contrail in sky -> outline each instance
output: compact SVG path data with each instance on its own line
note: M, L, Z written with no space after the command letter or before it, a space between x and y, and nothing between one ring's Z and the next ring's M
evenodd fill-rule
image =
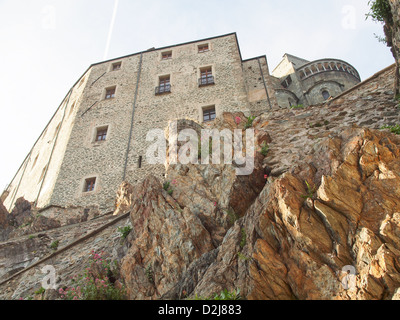
M114 9L110 26L109 31L106 47L103 60L106 60L108 55L110 45L113 32L113 30L117 13L118 9L119 0L115 0Z

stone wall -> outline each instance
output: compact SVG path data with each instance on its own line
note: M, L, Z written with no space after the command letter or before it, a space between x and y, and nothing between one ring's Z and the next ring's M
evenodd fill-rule
M5 204L9 209L17 197L24 197L29 201L36 203L38 207L58 206L65 207L72 205L83 207L97 204L103 213L113 210L113 205L116 191L123 180L133 183L141 181L150 170L160 178L164 177L165 170L164 165L149 165L146 160L146 151L150 144L146 140L147 133L153 129L165 130L170 120L185 119L203 124L203 109L214 105L217 115L227 112L240 111L250 114L256 114L276 106L274 91L270 80L266 56L242 61L236 34L222 36L148 51L92 65L67 96L11 184ZM198 85L203 68L211 69L214 82L208 85ZM160 79L167 76L170 80L171 90L162 94L156 94ZM106 141L96 141L96 131L107 127ZM93 192L84 192L87 179L97 179ZM115 96L106 100L106 89L115 88ZM199 45L208 45L209 51L199 52ZM162 59L165 52L171 54L171 59ZM120 68L113 67L120 63Z

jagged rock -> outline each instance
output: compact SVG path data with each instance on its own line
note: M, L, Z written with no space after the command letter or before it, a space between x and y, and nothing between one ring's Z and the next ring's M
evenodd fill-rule
M187 208L182 209L179 205L163 188L160 182L154 177L148 177L143 183L132 188L134 196L131 208L131 221L133 228L132 233L134 239L127 254L122 260L121 273L127 286L128 295L132 299L150 299L158 298L169 291L180 279L190 264L198 259L204 254L214 249L210 235L196 215Z
M38 215L40 216L35 217L35 218L31 226L27 232L24 232L28 234L41 232L61 227L61 223L58 221L54 219Z
M240 288L247 299L392 299L400 285L400 257L399 224L400 196L398 187L400 183L400 139L390 133L351 128L338 136L321 142L311 162L331 163L330 169L322 168L330 176L319 174L318 170L303 172L298 167L295 175L287 173L266 186L242 221L242 233L247 235L245 248L239 248L240 229L237 225L227 234L221 247L216 261L205 274L195 290L196 294L208 295L222 289L221 283L230 290ZM344 277L342 270L352 265L356 269L355 287L345 289L341 282ZM302 176L306 176L315 183L317 191L310 195ZM306 206L305 195L314 198L315 209Z
M8 217L8 224L14 227L18 227L26 225L32 223L33 219L31 209L32 206L30 202L27 201L23 198L19 198L16 202L14 208Z
M0 228L6 229L4 228L8 227L8 223L7 218L9 214L7 210L4 206L1 200L0 203Z

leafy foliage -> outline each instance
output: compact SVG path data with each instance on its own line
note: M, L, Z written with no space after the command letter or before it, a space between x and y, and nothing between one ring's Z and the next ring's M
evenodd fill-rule
M248 129L252 127L253 126L253 122L256 117L255 116L251 116L247 118L247 123L245 125L245 129Z
M370 5L370 12L366 14L366 19L370 18L374 21L379 22L391 22L392 18L391 12L391 8L388 0L370 0L367 5Z
M297 105L295 105L290 107L290 109L301 109L305 108L305 106L301 104Z
M75 276L72 280L73 285L69 287L58 289L62 299L69 300L124 300L126 297L126 292L124 287L120 283L117 287L116 280L119 275L117 267L117 263L105 258L102 253L98 254L92 251L90 255L89 264L86 268L83 274Z
M261 153L263 156L267 156L269 152L270 149L268 144L264 141L261 145Z
M314 198L314 195L316 191L316 187L311 187L310 183L307 181L305 181L305 182L307 186L307 195L302 195L302 198L307 199L309 198L310 199Z
M126 227L120 227L118 228L118 232L122 233L121 234L122 239L126 239L129 234L132 230L133 229L129 226L124 226Z
M170 195L174 194L173 193L173 188L171 187L171 183L168 181L163 184L163 189Z
M51 242L50 248L54 250L57 250L59 245L59 241L58 240L54 241L52 244Z
M188 300L225 300L225 301L229 300L233 300L238 301L236 300L241 300L242 298L240 294L240 289L235 290L231 292L230 292L226 289L219 294L215 294L214 296L208 297L203 297L199 296L196 294L194 298Z
M400 135L400 125L391 126L385 125L387 126L384 126L380 129L388 129L393 133L397 135Z
M245 229L242 228L241 231L241 235L240 248L243 249L246 245L247 241L247 237Z

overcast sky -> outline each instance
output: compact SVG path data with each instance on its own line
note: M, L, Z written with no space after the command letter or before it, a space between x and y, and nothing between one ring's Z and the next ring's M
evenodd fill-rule
M353 65L359 72L363 80L395 62L389 49L375 38L374 34L382 36L382 25L364 19L368 9L368 0L279 0L171 0L167 1L145 0L0 0L0 59L1 63L0 82L1 93L0 106L1 131L0 182L0 193L11 180L42 131L71 87L92 63L146 50L152 47L162 47L233 32L237 32L243 60L266 54L271 72L286 52L310 60L330 57L344 60Z

